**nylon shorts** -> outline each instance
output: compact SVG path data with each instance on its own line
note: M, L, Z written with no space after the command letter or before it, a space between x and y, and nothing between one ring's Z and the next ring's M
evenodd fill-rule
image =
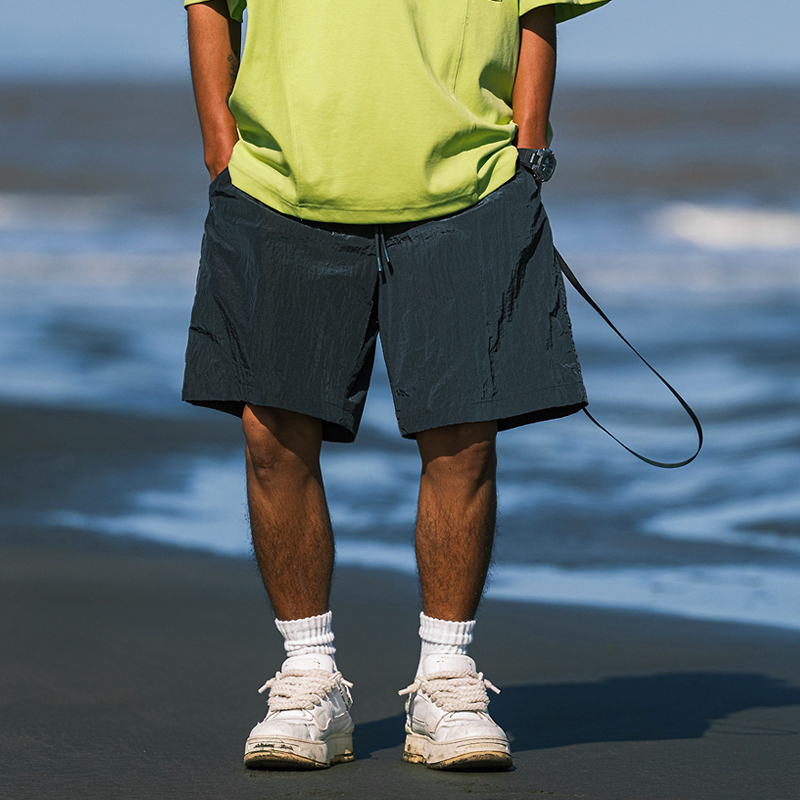
M227 169L212 182L186 355L183 400L242 416L245 404L272 406L321 418L325 440L347 442L355 438L365 403L378 335L386 362L400 433L411 439L420 431L452 424L496 420L499 430L576 412L588 403L571 332L562 277L555 261L551 232L534 176L519 166L514 178L470 208L448 216L418 222L377 226L310 222L277 212L231 184Z

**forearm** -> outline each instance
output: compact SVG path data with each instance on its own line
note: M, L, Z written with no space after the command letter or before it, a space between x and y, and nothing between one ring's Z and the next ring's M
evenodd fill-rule
M547 130L556 70L556 27L554 6L544 6L535 8L520 18L520 54L512 97L513 118L518 127L517 147L538 149L547 147Z
M187 8L190 65L196 105L202 133L205 163L212 178L216 177L228 164L234 146L238 139L236 123L226 103L233 89L239 65L241 38L241 24L230 19L226 0L211 0L191 5Z

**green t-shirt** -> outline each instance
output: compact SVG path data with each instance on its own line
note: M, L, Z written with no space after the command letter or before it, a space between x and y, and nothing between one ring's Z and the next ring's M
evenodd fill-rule
M519 48L519 16L549 0L227 0L232 17L240 20L247 5L247 32L240 70L229 103L241 135L229 164L233 184L278 211L308 220L368 224L414 221L447 214L469 207L513 177L516 165L511 99ZM568 0L555 4L558 22L603 5L607 0Z

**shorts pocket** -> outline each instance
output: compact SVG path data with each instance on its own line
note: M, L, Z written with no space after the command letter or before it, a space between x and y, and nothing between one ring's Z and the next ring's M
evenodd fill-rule
M209 191L212 192L220 185L225 183L229 183L230 181L229 169L226 167L211 181L209 187Z

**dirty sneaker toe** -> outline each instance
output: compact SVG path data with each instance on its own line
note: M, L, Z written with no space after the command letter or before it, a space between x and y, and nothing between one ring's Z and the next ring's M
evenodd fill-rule
M308 654L288 658L274 677L266 682L259 691L263 693L269 689L268 712L264 720L254 727L246 742L244 762L249 769L318 769L328 767L335 763L353 761L352 737L353 725L349 711L352 701L349 690L352 684L344 680L331 657L323 654Z
M499 692L481 673L477 673L474 661L467 656L434 654L426 658L415 682L399 693L408 696L406 704L407 715L404 760L411 763L421 763L435 769L470 770L507 770L512 763L508 740L503 730L492 720L487 710L489 701L486 688Z

